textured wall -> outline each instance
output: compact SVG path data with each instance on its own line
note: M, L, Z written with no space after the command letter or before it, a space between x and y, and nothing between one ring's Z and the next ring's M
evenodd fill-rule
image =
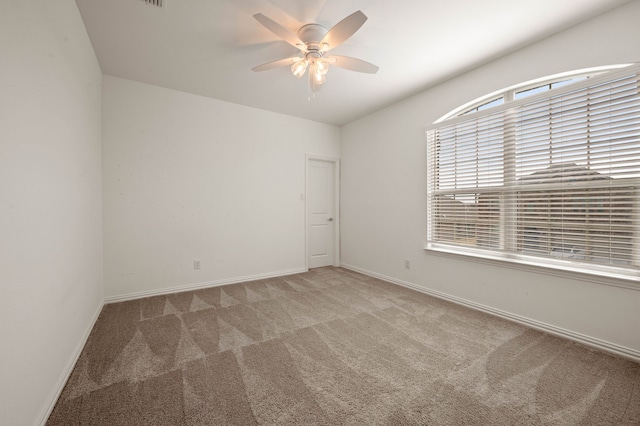
M300 197L305 191L305 153L338 157L340 132L337 127L112 77L104 76L103 110L104 144L105 296L110 297L165 290L174 287L303 270L305 266L304 200ZM201 270L194 270L193 261L201 260Z
M59 391L102 302L101 109L101 72L74 1L34 1L11 0L0 2L0 145L0 333L2 341L0 356L0 425L33 425L43 419Z

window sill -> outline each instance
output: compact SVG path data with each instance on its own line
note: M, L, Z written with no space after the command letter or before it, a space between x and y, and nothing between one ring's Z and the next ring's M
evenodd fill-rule
M522 258L509 258L501 256L469 249L441 245L435 246L428 246L424 249L428 254L477 263L487 264L493 266L513 269L571 279L625 288L640 291L640 278L634 278L613 272L603 271L588 271L575 269L571 269L570 264L561 264L555 265L551 263L545 264L531 260Z

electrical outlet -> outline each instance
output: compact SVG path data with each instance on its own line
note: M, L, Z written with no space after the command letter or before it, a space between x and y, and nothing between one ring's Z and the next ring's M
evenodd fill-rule
M198 270L201 269L201 261L199 260L194 260L193 266L194 270Z
M405 269L411 269L411 261L407 259L405 259Z

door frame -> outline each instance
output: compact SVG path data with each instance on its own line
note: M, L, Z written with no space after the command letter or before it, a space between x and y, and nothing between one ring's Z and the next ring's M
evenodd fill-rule
M333 163L334 168L333 177L334 212L333 249L333 266L337 267L340 266L340 207L339 203L340 197L340 159L338 158L310 154L306 154L305 157L305 212L305 227L304 231L305 239L305 270L309 272L309 206L308 202L309 186L309 166L311 161L315 160Z

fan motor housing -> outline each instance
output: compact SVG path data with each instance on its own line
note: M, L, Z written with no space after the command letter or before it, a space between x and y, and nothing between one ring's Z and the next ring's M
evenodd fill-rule
M327 33L329 31L324 26L317 24L306 24L299 29L297 33L299 38L304 42L307 47L307 50L319 50L319 43Z

